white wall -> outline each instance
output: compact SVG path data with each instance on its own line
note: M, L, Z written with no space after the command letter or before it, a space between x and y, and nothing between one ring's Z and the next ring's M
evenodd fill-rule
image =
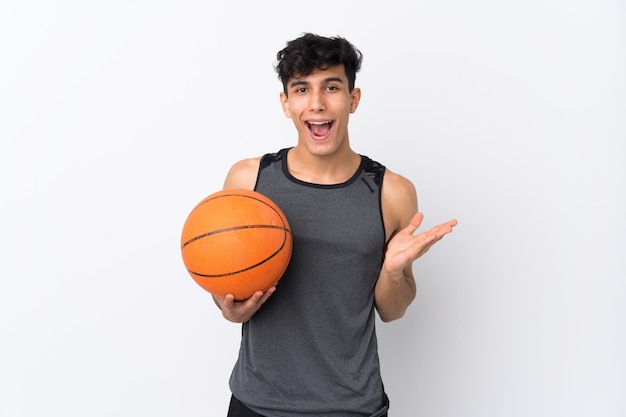
M272 67L277 50L304 31L345 36L362 50L366 59L357 82L364 92L360 108L351 121L352 146L415 181L427 227L456 216L460 223L456 231L416 264L419 296L403 320L379 326L381 361L394 416L626 416L626 307L625 228L626 4L622 1L405 1L231 2L218 5L203 1L4 1L0 5L0 280L0 416L223 416L228 402L227 380L238 349L239 326L224 322L207 294L184 272L178 246L182 223L194 203L220 188L226 171L234 161L295 144L294 129L278 108L280 86Z

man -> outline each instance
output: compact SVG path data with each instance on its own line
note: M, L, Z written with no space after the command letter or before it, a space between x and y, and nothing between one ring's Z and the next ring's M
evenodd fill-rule
M349 116L356 111L362 92L354 85L362 59L361 53L342 37L328 38L307 34L290 42L278 54L277 72L283 84L280 99L285 116L292 119L298 134L296 146L260 157L243 160L233 165L226 178L224 187L253 189L268 196L283 210L290 224L293 237L293 251L290 264L279 284L244 301L235 301L233 296L214 297L225 319L243 324L240 352L230 380L232 394L228 417L297 417L314 416L337 417L381 417L387 415L388 403L380 375L375 327L375 310L385 323L402 317L415 296L415 284L411 264L457 224L452 220L415 236L423 215L417 212L416 192L410 181L351 149L348 131Z

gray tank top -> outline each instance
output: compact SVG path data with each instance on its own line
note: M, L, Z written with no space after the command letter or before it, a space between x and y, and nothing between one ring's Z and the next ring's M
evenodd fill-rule
M292 230L293 250L291 261L275 292L254 316L242 326L242 340L238 359L231 376L230 385L233 395L255 412L268 417L367 417L384 414L387 407L380 372L375 326L374 291L384 256L385 236L381 207L381 186L385 167L364 156L356 173L344 184L322 185L303 182L290 175L287 166L287 148L277 153L264 155L261 161L255 190L269 197L283 210Z

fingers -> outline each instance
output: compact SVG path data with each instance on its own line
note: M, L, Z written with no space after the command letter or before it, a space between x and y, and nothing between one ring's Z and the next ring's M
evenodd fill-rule
M453 228L456 224L456 221L451 221L439 225L434 227L428 231L423 233L425 236L425 242L429 247L443 238L447 234L452 232Z
M224 317L230 321L237 322L244 322L248 320L275 291L276 287L274 286L265 291L257 291L248 299L239 301L235 299L234 295L228 294L223 298L222 305L222 312Z
M439 237L446 234L451 232L452 230L458 223L456 219L453 219L446 222L436 226L424 233L428 234L432 233ZM410 222L408 226L404 229L407 234L414 234L421 224L424 217L422 213L418 212L413 217Z
M420 249L417 250L417 257L419 257L426 253L431 247L449 233L451 233L453 229L457 224L457 220L451 220L436 226L425 232L419 234L415 236L413 246Z
M429 232L430 233L434 233L439 239L445 235L451 232L452 232L453 228L457 225L457 221L455 220L451 220L449 221L441 224L432 228Z
M234 295L231 294L227 294L226 296L222 298L222 308L227 309L232 309L234 302Z
M276 289L275 285L264 292L260 291L255 292L249 299L244 301L247 308L252 309L256 308L257 310L272 294Z

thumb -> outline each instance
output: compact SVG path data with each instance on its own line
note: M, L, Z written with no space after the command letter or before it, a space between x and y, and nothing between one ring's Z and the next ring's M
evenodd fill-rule
M404 229L407 234L411 235L418 229L421 224L423 219L423 215L421 212L417 212L412 218L411 220L405 229Z

